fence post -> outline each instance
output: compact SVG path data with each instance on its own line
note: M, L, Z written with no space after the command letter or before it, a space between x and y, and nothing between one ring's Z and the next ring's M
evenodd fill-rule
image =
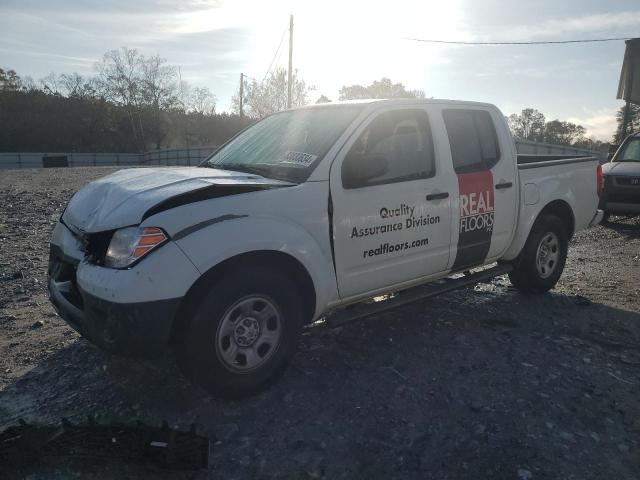
M20 170L22 167L22 163L21 154L22 153L18 152L18 166Z

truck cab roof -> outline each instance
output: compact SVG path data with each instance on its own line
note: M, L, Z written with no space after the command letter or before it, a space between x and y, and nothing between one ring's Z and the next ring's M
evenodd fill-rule
M493 104L481 102L461 100L441 99L431 98L427 99L405 98L377 99L374 98L370 99L345 100L298 107L294 110L314 108L328 108L347 105L360 105L364 106L373 105L397 105L436 104L463 105L467 106L471 105L479 107L492 108L496 108Z

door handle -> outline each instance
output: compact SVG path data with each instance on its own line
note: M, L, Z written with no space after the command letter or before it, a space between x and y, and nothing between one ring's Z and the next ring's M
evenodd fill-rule
M443 199L450 197L448 192L441 192L443 193L438 193L430 194L426 195L426 200L429 201Z
M495 185L495 189L505 189L510 188L514 185L513 184L512 182L506 182L504 183L500 183Z

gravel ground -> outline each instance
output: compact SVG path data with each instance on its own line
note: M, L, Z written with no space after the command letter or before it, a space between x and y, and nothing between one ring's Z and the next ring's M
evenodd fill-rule
M273 387L252 399L231 402L213 399L183 379L169 356L152 363L109 357L82 339L57 316L47 299L45 280L50 233L68 199L81 185L114 169L93 168L8 171L0 173L0 431L20 419L52 424L64 416L76 421L91 413L101 422L142 420L157 424L163 419L183 429L193 422L214 441L209 474L201 472L187 478L344 478L639 479L640 467L640 219L616 218L614 223L577 234L572 243L565 273L555 291L541 296L526 296L513 291L506 278L418 303L336 329L313 328L306 331L292 365ZM87 478L183 478L176 473L106 464L64 464L32 466L30 478L64 478L71 473Z

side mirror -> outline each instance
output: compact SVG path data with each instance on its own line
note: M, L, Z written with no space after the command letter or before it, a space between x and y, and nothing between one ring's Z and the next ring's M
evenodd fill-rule
M362 187L368 185L370 181L387 173L389 166L387 158L381 154L349 154L344 160L342 166L342 175L343 187L348 189Z

